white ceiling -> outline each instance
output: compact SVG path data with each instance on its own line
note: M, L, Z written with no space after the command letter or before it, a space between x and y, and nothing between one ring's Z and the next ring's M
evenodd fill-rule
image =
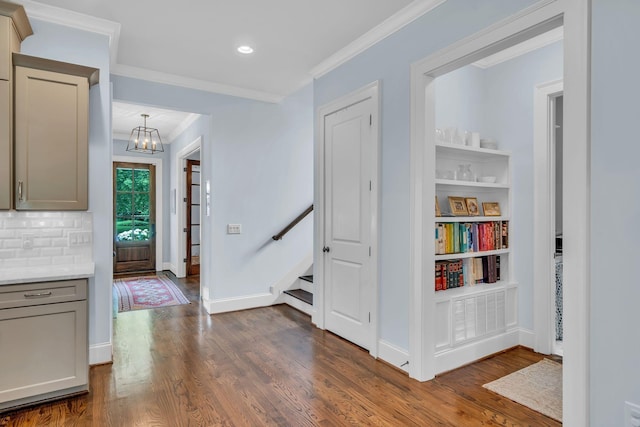
M125 76L270 102L276 102L361 52L370 46L447 0L192 0L185 2L162 0L10 0L24 5L29 17L48 21L105 34L110 38L111 73ZM195 117L191 114L117 103L113 110L113 131L118 139L127 139L132 128L141 124L141 113L150 114L148 124L158 128L166 142L170 142L176 131ZM242 44L251 45L256 51L250 55L239 54L235 49Z

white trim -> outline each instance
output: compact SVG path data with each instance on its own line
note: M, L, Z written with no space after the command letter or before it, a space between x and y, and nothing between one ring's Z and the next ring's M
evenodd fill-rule
M81 30L105 35L109 38L110 60L111 67L116 64L121 26L119 23L61 8L29 0L18 0L17 3L22 3L29 18L35 19Z
M350 60L367 49L394 33L435 8L447 0L423 0L421 1L414 1L387 19L326 59L314 67L310 72L313 78L318 78Z
M186 203L184 203L186 182L186 174L184 171L186 164L186 158L193 153L201 149L202 140L202 136L198 136L195 140L176 153L176 159L175 180L177 188L176 191L176 210L177 218L176 241L178 246L176 251L177 259L171 260L173 266L177 266L177 271L173 271L177 278L182 278L186 276L186 263L182 260L186 258L186 236L183 230L186 226ZM202 213L202 206L201 209L201 218L203 218Z
M534 213L534 241L533 296L535 343L533 349L537 352L550 355L555 337L553 317L555 312L554 307L554 276L555 270L553 265L555 218L555 156L553 111L551 103L551 99L561 93L563 89L562 80L537 85L534 91Z
M486 69L528 53L552 44L563 39L563 29L561 26L550 31L499 52L474 62L472 65L482 69Z
M423 381L433 378L439 370L434 353L435 339L433 329L423 325L434 325L435 297L433 291L423 291L431 288L434 254L432 228L423 225L434 223L433 201L435 194L433 175L425 172L436 170L433 149L435 145L435 103L434 78L467 65L485 56L489 55L560 26L562 22L562 4L555 0L543 0L520 12L461 40L412 65L411 70L411 132L410 211L410 319L409 324L410 376Z
M175 275L174 268L174 267L172 263L170 262L164 262L162 268L163 266L163 271L172 271Z
M564 0L566 11L564 16L565 36L564 58L563 137L563 217L571 219L563 222L563 341L564 353L563 376L563 423L568 426L589 426L590 388L590 318L591 260L590 256L591 211L590 186L591 106L591 0Z
M437 374L449 371L468 364L470 360L477 360L516 346L520 345L520 329L516 328L505 332L505 333L488 338L481 341L450 349L442 352L435 355L435 368Z
M299 289L304 290L308 292L313 293L314 291L313 287L313 283L309 282L309 281L298 278L297 282L298 286Z
M105 342L107 343L95 344L89 346L89 365L96 365L108 363L112 362L113 358L112 357L113 347L111 342Z
M381 105L380 100L381 81L375 81L362 88L320 107L317 112L316 121L316 135L314 165L314 174L315 178L314 189L314 303L315 310L312 320L320 329L324 329L324 278L325 258L322 249L324 245L324 200L325 196L324 181L324 118L334 112L371 98L375 104L372 113L372 131L376 146L372 153L372 186L373 190L371 196L371 247L372 251L371 272L371 277L373 288L369 305L371 312L371 336L369 340L371 347L368 351L373 357L377 357L378 351L378 330L379 256L379 228L380 160L381 143L380 120Z
M380 339L378 342L378 347L379 351L378 358L408 373L408 367L409 355L407 351L396 346L384 340Z
M264 92L223 84L180 76L137 67L120 64L115 64L111 69L111 74L136 79L170 85L237 97L272 103L279 103L284 97L280 95Z
M203 304L208 314L212 314L242 310L268 306L273 305L274 296L270 293L262 293L253 295L220 299L208 300L203 299Z
M190 113L167 137L167 144L171 143L183 132L196 122L201 116L200 114Z
M156 239L155 243L156 247L156 256L155 267L156 271L162 271L164 263L163 246L164 223L163 220L163 174L162 159L155 157L146 157L118 156L114 155L112 158L112 162L125 162L147 164L153 164L156 168L155 180L156 182L156 208L155 216L156 222Z
M534 348L535 337L535 333L532 331L524 328L520 328L519 331L519 343L523 346L532 349Z

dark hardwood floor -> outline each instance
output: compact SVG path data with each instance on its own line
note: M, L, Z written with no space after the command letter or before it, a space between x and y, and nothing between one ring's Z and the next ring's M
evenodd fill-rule
M387 364L373 359L362 349L311 325L309 317L285 305L208 316L198 300L198 284L197 280L177 280L192 304L158 309L120 313L114 321L114 364L91 367L91 393L0 415L0 426L312 426L372 425L393 426L561 426L557 422L482 388L483 384L539 361L543 356L523 348L517 348L440 376L431 382L420 383Z

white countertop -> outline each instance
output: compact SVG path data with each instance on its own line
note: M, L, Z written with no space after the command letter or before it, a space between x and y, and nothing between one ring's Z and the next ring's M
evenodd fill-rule
M93 277L94 275L95 263L87 263L71 265L24 267L18 268L0 269L0 286L4 285L26 283L46 281L66 280Z

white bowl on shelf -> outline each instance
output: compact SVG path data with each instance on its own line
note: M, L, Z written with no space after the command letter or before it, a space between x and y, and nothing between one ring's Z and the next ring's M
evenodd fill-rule
M484 183L495 183L497 179L497 177L495 176L483 176L478 178L479 182Z
M480 147L482 148L489 149L493 149L493 150L497 149L497 142L493 139L482 139L480 142Z

